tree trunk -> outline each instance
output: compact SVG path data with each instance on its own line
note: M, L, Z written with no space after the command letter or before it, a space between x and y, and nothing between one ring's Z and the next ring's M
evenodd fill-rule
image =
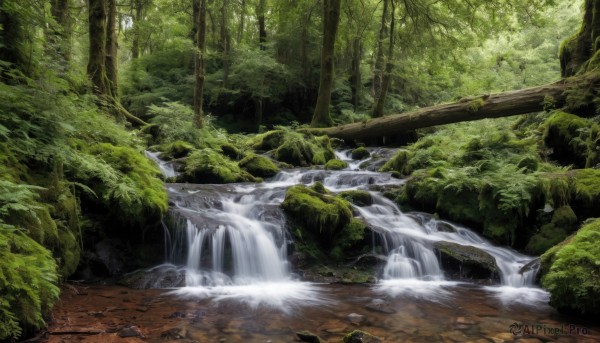
M107 0L107 6L108 10L107 14L106 35L106 55L105 59L106 69L106 75L108 79L109 93L113 98L118 99L118 41L116 28L117 18L116 0Z
M358 111L360 99L360 93L362 86L360 67L362 58L362 47L361 42L359 38L354 38L352 45L352 73L351 79L352 101L354 112Z
M266 1L267 0L259 0L258 8L257 9L257 13L259 29L259 39L260 49L265 51L266 47L265 45L267 38L266 25L265 21Z
M202 128L204 124L203 111L203 95L205 74L205 57L206 25L206 15L207 11L206 4L206 0L193 0L198 3L198 14L195 22L197 35L196 39L197 45L196 47L194 75L195 75L194 104L193 108L195 116L194 121L197 128Z
M245 26L246 6L246 0L241 0L240 17L238 32L237 37L237 43L239 44L242 42L244 33Z
M228 0L222 0L221 15L220 41L220 46L222 55L223 71L223 82L222 84L223 88L227 88L229 73L229 53L230 49L231 39L228 27L227 18L227 10Z
M133 17L133 32L131 52L132 54L132 59L137 59L140 55L140 37L141 33L140 26L140 22L142 21L143 5L143 0L134 0L134 6L135 14Z
M381 78L381 86L380 93L376 101L373 113L373 118L383 117L386 99L388 91L390 87L393 68L393 63L395 43L394 31L395 29L395 5L394 0L390 0L391 4L389 38L388 53L387 53L385 70Z
M72 28L72 24L69 5L70 5L70 0L52 0L51 5L51 14L56 22L57 26L51 33L49 38L49 42L54 45L52 48L54 50L57 57L63 60L64 68L67 68L66 64L70 61Z
M580 29L578 33L568 38L562 43L560 51L560 57L562 76L567 77L586 72L589 69L587 63L598 50L600 41L596 41L600 34L600 1L596 0L585 0L585 9L583 21Z
M371 119L365 122L344 125L322 129L315 129L310 131L346 140L359 140L387 136L422 128L459 122L477 120L487 118L497 118L542 111L548 99L553 99L555 106L559 108L564 104L569 89L578 89L583 86L600 88L600 77L590 74L563 80L550 84L526 89L476 97L466 98L454 103L438 105L421 109L406 113Z
M386 23L388 15L388 0L383 0L383 8L381 20L381 24L378 37L377 44L376 56L373 69L373 73L372 94L375 104L377 103L381 93L382 81L383 73L384 51L384 41L387 35L387 23Z
M323 39L321 57L320 81L318 97L310 127L324 127L332 125L332 121L329 110L334 78L334 50L340 14L341 0L323 0L324 17L323 22Z
M109 89L108 80L105 67L106 47L107 4L105 0L89 0L89 58L87 68L87 73L92 83L93 89L95 94L102 97L109 93Z

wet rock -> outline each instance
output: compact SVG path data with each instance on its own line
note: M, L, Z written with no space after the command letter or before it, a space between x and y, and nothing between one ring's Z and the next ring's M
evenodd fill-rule
M180 339L184 339L185 337L185 333L186 333L184 329L177 328L173 328L162 332L160 336L163 339L169 339L173 340Z
M540 266L540 259L539 257L534 259L533 260L526 264L519 270L519 274L522 274L530 272L530 271L539 270Z
M136 337L141 337L143 336L139 328L135 326L132 326L121 329L118 334L121 338Z
M135 271L124 276L117 283L131 288L138 289L165 288L181 287L185 285L185 271L172 265L163 265L148 269Z
M296 336L303 342L314 343L320 343L325 342L318 336L308 331L302 331L300 332L296 332Z
M344 337L343 340L344 343L381 343L381 339L370 334L366 332L358 330L355 330Z
M439 252L441 263L443 268L451 279L457 279L461 280L468 279L490 279L496 281L500 280L500 272L494 257L482 250L475 247L462 245L454 243L441 241L435 243L435 249Z
M364 147L360 147L356 149L355 149L351 152L351 156L353 160L361 160L369 157L370 156L370 152Z
M366 319L364 315L361 315L356 313L352 313L347 316L347 317L349 321L353 324L358 325L365 321L365 319Z
M386 302L382 299L375 299L368 304L364 307L372 311L383 313L390 314L396 313L397 311L391 307L389 303Z

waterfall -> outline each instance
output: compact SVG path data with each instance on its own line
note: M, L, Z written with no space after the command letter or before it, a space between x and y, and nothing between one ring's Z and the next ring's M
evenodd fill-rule
M177 292L185 295L204 296L218 289L218 297L244 296L253 304L268 302L280 304L290 297L296 301L309 302L319 298L308 284L293 280L288 261L288 244L293 244L286 230L286 218L280 206L284 199L287 188L297 184L311 185L319 181L332 192L361 189L369 192L374 200L370 206L354 206L354 213L364 219L373 232L373 244L381 247L388 260L379 274L384 282L391 282L396 289L399 282L410 286L415 293L430 294L434 285L447 284L436 246L436 242L448 242L462 246L473 247L490 255L496 261L502 285L514 288L532 286L536 271L534 267L523 273L521 268L534 259L507 248L494 246L476 233L462 226L435 219L431 215L415 213L403 213L396 204L377 191L388 186L400 186L405 181L394 178L388 173L351 169L359 167L358 161L351 161L350 168L340 171L296 168L282 171L271 179L259 184L202 185L170 184L168 191L172 205L171 214L179 223L177 231L171 226L169 263L185 265L185 287ZM348 161L349 151L336 153ZM438 290L439 295L448 295Z

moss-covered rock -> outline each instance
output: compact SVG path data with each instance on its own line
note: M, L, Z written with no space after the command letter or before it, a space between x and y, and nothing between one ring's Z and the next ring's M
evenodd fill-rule
M160 151L159 157L163 160L168 161L185 157L187 156L195 149L193 145L183 141L176 141L170 143L164 144L156 148L156 150Z
M367 231L367 224L362 220L353 218L348 224L344 226L342 230L335 236L333 249L332 247L329 255L335 260L341 261L345 258L353 258L360 252L361 246L361 242L365 239L365 235Z
M310 343L323 343L324 341L319 336L308 331L299 331L301 332L296 332L296 335L300 341Z
M381 167L379 171L384 172L393 171L391 172L396 172L403 176L410 175L413 171L409 165L409 161L412 154L407 150L399 150L394 156Z
M343 339L343 343L381 343L381 339L366 332L358 330L356 330L346 335Z
M540 255L542 254L552 247L563 241L568 235L574 231L577 225L578 221L577 217L570 206L566 205L559 208L554 211L552 217L551 222L541 226L540 230L530 239L525 249L529 254Z
M500 272L494 257L482 250L475 247L462 245L450 242L445 242L441 241L434 244L435 248L439 254L444 271L452 278L457 279L492 279L499 280Z
M320 244L325 247L331 247L335 236L342 231L347 224L349 224L352 218L352 213L347 202L332 195L322 194L302 185L298 185L289 188L282 206L286 213L305 230L311 233L317 237Z
M253 149L261 151L267 151L275 149L281 145L283 141L286 131L282 130L272 130L274 131L269 131L262 134L259 134L251 138L248 143Z
M254 176L259 177L265 178L275 176L280 170L273 162L272 160L266 157L254 154L250 154L239 162L239 166Z
M370 157L370 154L368 150L364 147L359 147L351 151L351 156L353 160L361 160Z
M573 209L581 218L596 217L600 217L600 169L581 169L579 170L574 170L572 174L574 181L575 195L572 204Z
M95 180L96 175L86 173L84 182L95 192L96 196L87 199L92 202L99 200L107 208L114 219L124 224L135 224L141 226L159 221L166 212L167 208L167 194L161 179L162 175L153 162L146 158L139 152L131 148L123 146L116 146L106 143L102 143L89 148L88 152L98 158L106 162L111 170L107 170L100 180Z
M594 318L600 315L600 243L600 220L596 219L587 223L573 236L569 238L564 242L546 252L541 259L543 276L542 277L542 284L550 293L551 297L550 304L562 311L580 314Z
M597 151L600 144L600 126L587 119L568 113L558 111L551 115L545 122L544 142L546 146L552 149L551 157L564 164L573 164L580 168L591 167L600 162Z
M328 136L315 137L311 135L305 135L295 132L288 132L284 137L283 142L276 150L274 156L276 160L298 166L322 165L335 158L335 154L332 148Z
M338 196L358 206L369 206L373 204L373 200L371 195L369 192L361 190L351 190L349 191L344 191L339 193Z
M258 179L240 168L237 163L220 154L212 149L206 148L194 152L186 159L185 163L184 172L178 178L178 182L190 182L195 183L216 184L246 182L256 182Z
M235 146L229 143L225 143L221 145L221 150L223 154L233 160L238 160L241 158L242 154L240 150Z
M348 167L348 163L347 163L344 161L337 159L331 159L333 160L329 160L325 165L325 169L330 170L342 170Z

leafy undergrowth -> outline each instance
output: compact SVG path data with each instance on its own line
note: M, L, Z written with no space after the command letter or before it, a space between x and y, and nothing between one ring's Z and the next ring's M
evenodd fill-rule
M556 114L547 119L547 113L517 122L520 127L516 130L514 120L486 120L448 126L428 135L401 151L384 166L381 170L398 172L409 177L406 185L399 194L394 194L395 200L405 207L439 214L442 217L477 228L487 237L500 244L510 245L533 254L541 254L549 247L565 238L575 228L562 226L554 230L551 211L570 204L581 219L590 215L594 197L585 195L590 188L585 185L587 170L571 171L550 161L542 141ZM532 237L536 238L536 243L527 245ZM584 199L580 205L577 199Z
M158 169L142 155L141 140L98 109L93 98L74 94L50 76L49 81L43 78L35 81L22 77L11 84L0 83L0 258L3 262L0 271L0 340L15 339L44 325L44 319L58 297L57 283L73 274L79 265L86 238L93 228L111 228L115 233L124 230L138 232L160 219L167 207L166 193ZM102 237L106 234L100 229L93 237Z

